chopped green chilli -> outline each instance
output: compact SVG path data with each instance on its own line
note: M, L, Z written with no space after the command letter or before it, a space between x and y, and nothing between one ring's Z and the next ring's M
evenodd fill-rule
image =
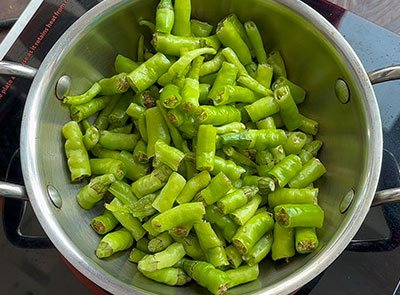
M264 260L288 260L295 255L307 255L319 247L319 234L324 232L324 210L318 203L318 197L328 193L318 187L329 173L318 155L323 143L319 137L319 124L310 113L303 114L303 105L309 105L307 87L300 81L309 81L311 77L292 77L285 51L267 51L277 45L265 43L265 32L251 19L239 19L235 12L217 22L204 11L192 11L192 0L159 0L152 18L137 15L138 26L146 26L135 38L133 55L125 56L117 52L109 67L114 73L88 85L85 91L74 90L63 98L64 105L69 107L71 120L62 127L64 147L71 182L85 181L77 194L77 210L91 210L90 225L99 236L95 253L98 258L105 258L126 250L129 267L137 268L137 276L178 288L192 280L213 294L222 295L229 289L241 284L255 284Z

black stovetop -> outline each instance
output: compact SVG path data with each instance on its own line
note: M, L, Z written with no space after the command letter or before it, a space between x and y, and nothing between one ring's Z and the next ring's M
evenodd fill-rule
M392 204L371 209L363 225L357 235L356 239L381 239L380 242L362 243L348 248L354 251L345 251L339 257L323 274L302 289L296 294L327 295L345 295L400 294L397 288L400 277L400 204ZM35 241L27 237L16 234L16 222L24 210L27 211L21 226L22 232L34 235L44 235L29 205L21 205L18 201L6 200L3 207L3 229L0 228L0 273L2 294L90 294L94 293L79 282L66 266L61 257L55 249L31 249L37 247L47 248L52 245L45 239ZM4 59L19 62L25 61L29 65L38 67L48 51L60 35L78 18L86 11L99 2L94 0L44 0L30 19L26 21L26 26L6 55ZM367 71L394 64L400 64L400 36L390 32L367 21L324 0L302 0L317 10L338 28L359 56ZM10 182L22 183L18 152L19 142L19 131L24 103L31 81L18 78L14 80L7 90L2 92L10 77L0 77L0 124L7 128L0 128L0 180L7 178ZM397 143L400 138L400 80L374 86L381 113L384 131L384 158L379 189L400 187L399 171L400 149ZM32 51L33 46L54 14L65 3L48 33ZM28 50L32 50L31 56L27 58ZM17 248L12 245L20 246L28 249Z

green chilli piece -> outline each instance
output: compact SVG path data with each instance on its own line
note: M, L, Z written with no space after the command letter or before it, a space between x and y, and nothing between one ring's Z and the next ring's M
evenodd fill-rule
M186 254L187 255L192 258L196 260L204 260L206 259L204 253L201 248L199 242L197 238L194 234L190 234L186 237L184 237L172 236L175 241L181 243L184 247Z
M172 170L177 171L185 155L183 152L176 148L172 147L167 144L161 139L158 139L154 145L155 157L156 155L157 160L171 168Z
M274 191L275 189L275 184L272 178L268 177L252 176L245 176L243 179L243 185L248 186L256 186L259 190L260 195L266 195Z
M284 159L285 159L286 155L285 151L282 144L272 148L271 147L269 151L270 151L273 157L273 159L272 159L275 164L278 163Z
M279 205L288 204L317 204L317 197L319 192L318 188L311 189L301 188L279 188L275 191L270 193L268 197L268 201L269 207L273 208Z
M308 134L315 135L317 134L319 130L319 126L318 122L312 119L308 118L303 115L300 115L302 124L297 128L300 130Z
M114 213L128 213L137 218L141 221L145 218L154 214L157 211L151 206L157 196L157 192L153 194L149 194L136 201L128 201L128 203L124 203L121 205L113 200L110 204L105 204L105 207Z
M250 50L251 53L253 57L255 57L254 48L253 50L252 44L247 34L243 24L241 22L235 13L232 13L226 17L232 24L235 28L237 32L238 32L240 36L245 42Z
M251 201L250 201L246 204L238 208L229 214L229 215L233 221L237 224L242 226L252 217L253 217L256 211L262 200L261 196L257 194L256 194Z
M268 164L273 161L273 156L271 152L267 150L263 150L265 151L257 151L256 154L256 159L255 159L257 164L260 165L264 165Z
M292 131L298 128L302 125L302 119L299 112L296 104L292 97L290 90L288 86L281 86L274 90L274 96L275 100L279 106L280 110L280 115L288 131Z
M201 21L194 19L192 19L191 22L191 30L193 35L197 37L206 37L210 35L213 28L213 25L211 25L206 22Z
M210 205L216 202L220 199L232 188L232 184L230 180L223 172L219 172L211 181L209 185L204 189L201 191L201 195L204 201L207 205Z
M105 236L102 239L97 247L96 252L96 257L101 258L109 257L113 254L117 252L125 250L129 248L133 245L133 239L129 231L124 228L119 229L119 230L109 233Z
M225 60L226 60L222 53L222 51L219 51L214 57L214 58L208 61L203 63L201 66L199 76L202 77L206 76L210 74L218 72L222 65Z
M298 155L301 160L303 165L310 161L313 157L313 155L309 152L304 149L302 149Z
M273 92L269 89L265 87L259 82L248 74L244 74L246 75L240 75L237 80L240 84L248 88L256 93L260 94L263 96L269 96L273 94Z
M168 230L180 225L200 221L205 213L204 205L200 202L196 202L192 203L187 203L176 206L162 213L154 218L151 223L154 228L160 232Z
M110 96L100 96L102 97L95 98L91 100L86 103L78 105L71 105L70 109L71 115L72 120L79 122L82 120L87 118L93 115L107 106L110 101L112 97Z
M167 165L163 165L158 168L154 169L151 173L144 176L132 183L131 187L136 197L140 198L144 196L155 192L164 186L172 172L172 171Z
M208 96L210 89L210 85L208 84L199 84L199 104L207 104L209 103Z
M138 270L142 272L143 271L151 272L166 268L171 267L177 263L181 259L185 256L185 251L183 245L175 242L167 247L166 249L160 252L150 255L146 255L143 259L139 261L138 266Z
M319 245L319 243L315 228L309 227L299 227L295 228L295 239L296 251L301 254L305 254L310 253L316 249Z
M300 188L305 187L312 183L318 179L323 175L326 173L326 169L319 159L313 158L307 162L296 176L292 178L289 182L289 187L294 188Z
M167 110L161 105L159 101L157 101L157 106L169 130L170 136L175 147L181 150L182 150L183 143L184 141L178 129L169 122L168 117Z
M292 178L296 176L298 172L300 172L303 166L302 165L301 159L296 155L291 155L287 156L281 161L274 166L269 173L272 177L277 180L279 187L284 187Z
M244 23L244 27L249 38L255 53L257 60L259 64L267 63L267 55L265 51L263 41L260 33L256 25L253 21L246 21L248 22Z
M119 222L114 216L110 210L105 209L102 215L97 216L92 219L90 224L94 231L99 234L105 234L109 232L115 228L119 223Z
M180 193L176 200L178 204L188 203L191 202L194 197L199 191L203 189L210 183L211 179L209 172L205 170L194 176L187 181L183 189Z
M152 205L156 210L160 212L164 212L167 210L172 208L175 201L177 197L185 186L186 182L185 178L176 172L173 172L170 176L167 182L163 188L160 193L154 201Z
M183 270L179 268L169 267L170 268L166 268L154 271L148 272L150 271L141 271L142 274L146 277L158 282L166 284L172 286L182 286L191 281L191 278L188 276L186 274Z
M281 226L276 222L274 226L273 236L273 241L271 249L271 256L274 261L285 258L287 259L295 255L295 228L285 228Z
M215 268L212 264L202 261L194 261L186 259L184 261L184 269L187 274L192 278L200 285L206 288L213 294L218 295L222 295L226 292L230 285L231 280L228 275L224 272Z
M127 80L127 74L125 73L120 73L118 74L113 76L109 78L105 78L98 81L99 86L100 84L101 90L98 95L108 95L106 96L125 93L129 88L129 84Z
M254 215L251 219L247 221L245 225L241 226L237 231L232 239L233 243L242 254L247 254L254 245L261 237L272 229L274 225L274 221L273 218L269 212L264 211L258 214Z
M274 77L276 78L281 76L286 77L287 77L286 66L285 68L285 63L279 51L272 51L268 56L268 64L269 64L273 67Z
M276 222L283 227L287 228L302 227L313 227L320 228L323 226L324 218L324 212L318 205L314 204L285 204L283 205L279 205L274 208Z
M230 47L226 47L221 51L224 57L228 63L231 63L236 66L236 67L238 71L239 75L248 75L248 73L245 67L240 61L238 57L234 51Z
M243 255L243 258L249 266L257 265L260 262L266 257L271 250L272 246L274 240L272 230L265 235L259 239L256 243L250 250L247 254Z
M260 64L257 66L256 75L255 79L266 88L268 89L271 87L271 83L273 75L273 67L270 65L266 63L262 63L264 64Z
M224 86L230 85L234 85L235 83L238 72L238 68L232 63L227 62L223 61L222 64L214 82L211 84L213 85L209 93L208 98L214 100L216 99L219 89Z
M180 105L182 100L182 98L180 94L180 90L176 85L172 84L167 84L163 89L160 95L160 101L162 105L166 108L171 109L176 107Z
M105 208L110 209L114 209L112 210L111 210L115 218L120 222L122 226L128 230L132 236L136 241L140 240L146 233L146 232L143 228L139 220L130 214L129 213L116 211L117 210L124 207L124 205L119 199L115 198L114 198L109 205L107 203Z
M124 204L131 204L138 200L137 199L133 194L132 190L130 185L123 181L116 180L116 181L111 184L108 189L109 192L117 198Z
M274 99L272 96L267 96L265 97L260 99L256 101L249 105L246 105L244 108L253 122L257 122L258 121L274 114L280 111L279 105L278 104Z
M139 21L139 25L142 26L146 26L153 34L156 30L156 26L153 22L146 20L143 19ZM151 54L152 57L152 55L145 47L144 57L146 61L149 58L146 58L146 53Z
M109 124L109 116L121 98L121 95L114 95L107 104L105 108L103 108L97 117L93 125L95 127L99 130L104 130L108 128Z
M116 180L113 174L106 174L104 175L98 176L91 179L89 183L80 190L77 196L77 200L80 206L84 209L88 210L94 207L94 205L102 199L108 188L110 184Z
M213 106L201 105L197 110L195 115L197 123L202 124L211 124L217 126L228 124L234 122L239 122L241 119L241 115L240 111L233 106L228 105L218 106Z
M226 18L219 22L216 29L216 34L218 38L225 47L230 47L237 55L242 64L246 65L252 61L251 54L249 49L247 45L241 37L239 33L229 19Z
M189 77L184 79L184 83L182 91L182 101L181 108L184 112L188 112L190 114L196 111L196 110L199 106L199 100L200 94L199 87L199 83L198 79L194 79ZM195 60L196 61L197 57Z
M209 171L213 170L214 166L214 161L216 145L216 129L211 125L199 125L196 153L196 168L199 170L205 170Z
M143 257L147 255L148 254L136 248L133 248L129 255L128 261L129 260L131 262L138 263Z
M318 152L322 146L323 142L319 140L315 140L311 142L306 144L303 148L307 151L311 153L314 157L318 154Z
M247 128L246 127L243 123L239 122L233 122L220 126L216 127L217 133L218 134L223 134L233 132L238 132L243 131Z
M287 141L283 146L286 155L293 154L299 154L306 143L307 138L306 134L305 134L301 132L292 132L288 137Z
M173 239L172 238L167 232L164 232L162 233L150 240L147 246L150 253L154 253L159 252L163 250L173 243Z
M177 36L191 36L191 25L190 21L191 13L191 0L175 0L174 7L175 19L172 31L172 35L173 34Z
M75 105L86 103L93 99L98 94L99 94L102 89L99 83L94 83L87 91L80 95L74 96L68 96L68 95L64 97L63 102L64 103L74 105L72 104L77 104Z
M110 126L108 130L115 133L121 133L128 134L132 133L133 123L129 123L129 124L122 126Z
M118 73L129 73L136 69L139 65L131 59L120 54L118 54L115 60L114 65L115 71Z
M168 70L171 65L171 63L166 56L159 52L153 56L149 59L143 63L137 68L127 75L127 79L129 83L132 88L137 94L142 92L151 86L157 81L160 76L164 74Z
M138 120L141 116L145 114L146 108L137 104L132 102L132 104L131 102L126 110L126 114L133 118L133 119Z
M145 113L146 122L151 122L151 124L147 124L147 133L148 139L147 150L147 154L148 158L154 157L155 151L154 147L156 142L161 139L167 144L169 144L171 140L168 127L158 107L152 107L154 108L147 109Z
M255 196L258 191L258 188L254 186L245 186L241 188L234 190L235 191L229 193L225 196L219 200L218 199L217 205L223 213L224 215L228 214L250 202L254 196Z
M120 98L113 109L109 114L108 116L108 120L111 125L115 125L120 126L125 125L129 117L126 113L126 111L128 107L132 101L134 97L132 91L128 91L123 95Z
M221 229L224 239L231 243L232 239L232 238L236 232L239 227L229 216L225 215L222 214L222 213L216 205L211 205L206 207L206 212L204 218L209 222L216 225L219 229Z
M156 32L153 36L152 42L151 42L155 50L169 56L180 57L180 49L185 47L191 49L189 50L197 49L201 47L200 38L196 37L190 37L176 36L171 34L167 34Z
M242 174L246 172L246 171L243 167L236 165L236 163L230 160L226 160L218 156L214 156L214 168L210 173L215 176L219 174L221 172L225 174L230 180L234 181L240 178Z
M171 33L174 23L174 9L172 4L172 0L161 0L158 5L157 7L156 14L156 21L155 30L156 32L167 33L167 34Z
M169 67L167 72L161 76L157 83L164 86L172 82L174 78L178 77L184 77L184 72L188 65L189 66L192 61L199 56L205 54L216 54L216 50L212 48L200 48L191 50L182 55L178 60Z
M103 147L107 149L114 150L122 150L133 151L134 148L138 140L139 140L138 135L134 134L130 134L111 132L106 130L102 130L101 129L100 134L99 144Z
M201 248L205 254L208 262L212 263L215 267L219 267L223 266L228 265L228 261L224 250L222 246L221 241L211 226L211 224L207 222L199 222L194 224L194 228L200 244Z
M94 175L110 174L110 173L114 175L117 180L122 180L124 177L126 173L126 168L123 163L122 161L114 159L105 158L101 158L99 159L90 159L90 163L93 176Z
M123 162L127 170L126 177L134 181L143 176L147 174L149 170L149 165L140 163L134 158L132 154L127 151L122 151L120 152L106 149L98 145L96 145L91 151L94 156L101 158L110 158L119 160Z
M245 87L237 86L227 85L220 88L217 92L216 96L213 100L214 105L218 106L219 105L223 105L235 103L237 102L241 102L250 104L255 102L262 96L255 93L249 89Z
M141 163L148 163L149 160L147 156L147 146L144 140L143 141L142 139L138 141L134 149L133 154L137 161Z
M154 226L153 228L152 221L155 217L159 215L158 213L154 214L147 222L143 223L143 227L149 234L150 235L155 237L156 236L160 233Z
M168 232L171 236L186 237L188 236L193 226L193 224L192 223L188 223L186 224L180 225L173 228L168 231Z
M254 149L258 151L262 151L268 148L272 148L285 143L288 139L284 130L276 129L264 129L260 130L254 129L250 129L241 132L233 133L229 133L221 135L223 145L231 146L235 147L239 149Z
M228 146L224 146L223 149L224 153L231 159L235 162L239 164L239 165L253 167L253 168L257 168L257 164L244 155L235 150L233 147Z
M257 279L259 275L259 269L258 264L252 265L254 266L245 265L238 268L226 271L226 273L230 279L231 280L230 287L231 288L241 284L244 284Z
M233 268L238 268L241 264L243 262L242 255L233 244L232 244L225 248L225 250L228 261Z
M274 90L282 86L288 86L295 102L298 104L302 103L304 100L306 95L306 91L298 85L288 80L286 77L280 76L275 81L272 86L272 90Z
M74 183L74 181L78 181L82 179L91 175L91 170L88 153L84 145L82 133L77 122L71 121L64 125L62 129L62 133L65 139L65 151L67 159L69 169L71 173L71 179Z
M256 122L256 124L257 128L261 130L262 129L276 129L276 126L273 118L271 117L267 117L263 119L260 119L262 120Z

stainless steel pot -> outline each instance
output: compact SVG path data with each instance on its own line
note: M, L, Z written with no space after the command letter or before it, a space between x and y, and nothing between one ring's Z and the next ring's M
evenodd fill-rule
M374 199L376 204L400 199L397 189L375 194L379 176L382 156L382 135L380 114L370 80L357 56L339 32L314 10L298 0L226 0L222 1L204 0L192 0L193 16L214 24L229 12L235 12L243 20L253 19L262 31L267 50L277 49L281 51L287 64L290 79L307 89L307 101L300 107L303 113L319 121L321 129L318 137L325 142L320 156L329 171L318 183L320 190L320 204L326 212L325 226L319 233L321 246L311 255L295 257L289 264L265 261L260 265L261 273L257 281L231 290L230 294L288 294L310 281L333 262L349 243L361 225ZM25 106L21 130L21 159L26 191L36 215L46 233L63 256L84 275L103 288L115 294L199 294L205 291L193 284L188 287L173 288L150 281L139 274L134 265L127 261L127 254L118 254L109 259L101 260L96 258L94 251L100 238L89 227L90 219L101 212L101 204L88 212L81 209L76 202L76 195L82 184L71 184L65 159L61 131L62 125L70 119L68 110L56 99L55 91L59 78L67 74L72 80L71 90L78 92L82 91L95 81L112 73L113 60L118 53L134 57L138 33L145 29L138 26L138 18L153 19L156 5L156 0L106 0L94 7L69 28L50 51L37 72L26 67L16 69L6 62L0 63L0 73L12 73L34 78ZM400 78L400 67L393 67L370 74L371 82L377 82ZM10 197L24 198L25 190L21 187L1 182L0 193ZM62 81L57 90L62 92Z

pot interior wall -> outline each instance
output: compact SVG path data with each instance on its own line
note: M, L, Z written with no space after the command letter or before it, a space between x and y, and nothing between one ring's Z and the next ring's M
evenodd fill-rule
M255 21L262 33L267 51L275 49L280 50L286 62L289 78L304 87L307 91L306 102L299 107L302 113L320 122L320 131L317 137L325 142L320 157L329 172L316 185L320 190L319 201L326 214L325 226L319 233L321 246L317 252L307 256L298 256L289 263L270 263L268 259L261 264L261 274L258 281L233 289L230 294L242 294L259 290L280 281L289 275L303 270L305 265L318 258L329 243L334 243L354 212L351 208L344 216L339 211L339 204L344 195L353 187L356 192L356 199L362 198L357 193L360 181L365 175L367 152L367 139L366 116L359 90L346 64L332 45L312 26L300 16L273 1L251 0L214 1L210 0L192 0L193 18L207 21L215 25L222 17L232 12L236 13L242 21L251 20ZM43 186L50 184L57 188L63 199L62 209L56 209L49 205L50 210L60 224L65 233L86 256L85 258L133 289L162 294L187 294L193 292L200 293L205 292L194 284L179 289L163 285L150 281L137 272L135 265L127 261L128 253L118 254L103 260L97 259L94 252L100 238L89 226L91 219L102 212L102 203L89 212L81 209L76 201L76 193L85 184L71 184L65 157L61 128L69 119L69 111L54 96L54 86L60 75L67 74L72 78L73 85L72 94L79 93L87 88L98 79L114 74L113 63L118 53L135 59L138 35L143 32L149 40L150 33L147 28L139 27L138 20L142 18L154 20L156 1L142 0L133 0L118 6L93 22L89 30L70 46L73 46L59 57L59 67L56 69L40 114L40 124L37 144L40 176ZM351 88L351 101L347 104L341 104L335 95L335 81L339 78L344 78Z

